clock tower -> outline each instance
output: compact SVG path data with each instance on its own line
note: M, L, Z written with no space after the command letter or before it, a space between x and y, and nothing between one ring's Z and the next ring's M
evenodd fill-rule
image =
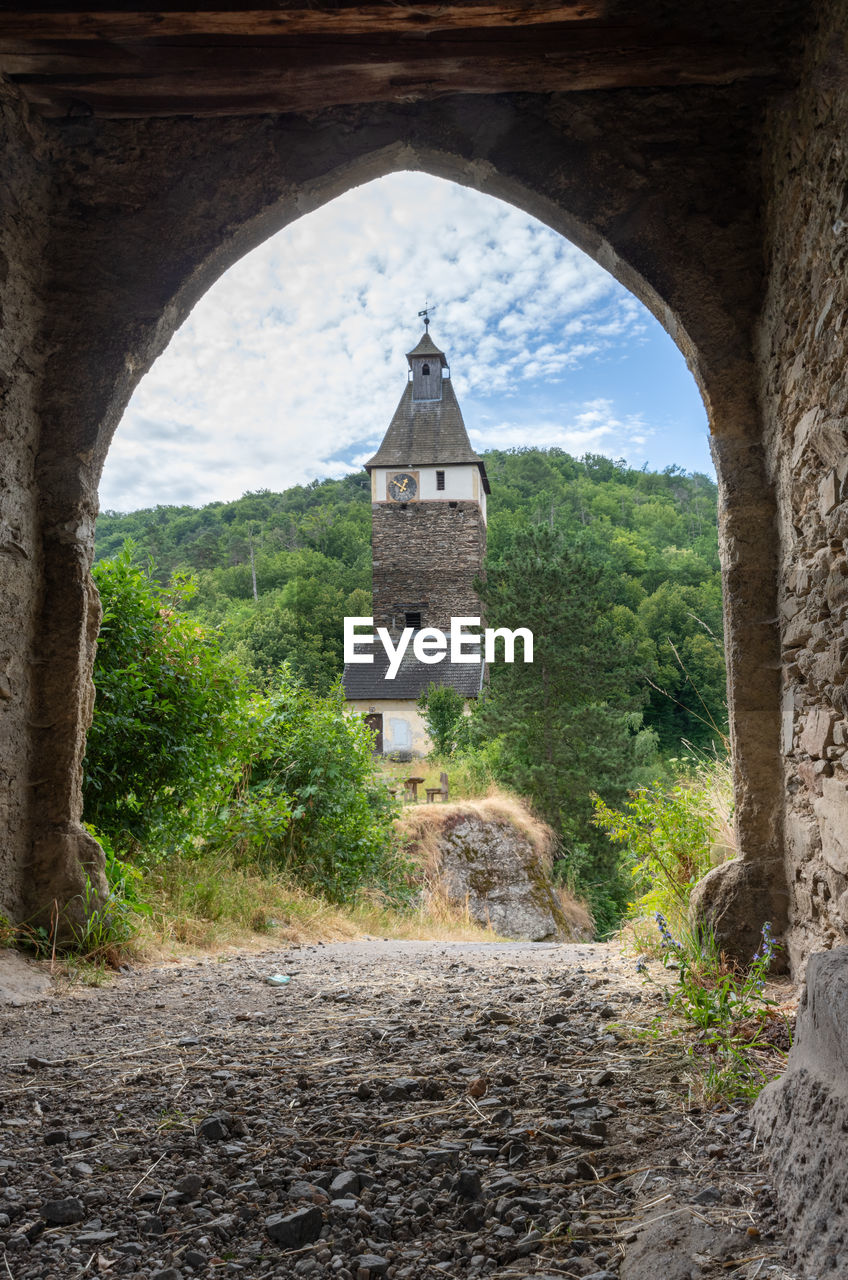
M407 626L449 629L451 617L480 615L480 604L472 584L481 571L486 541L486 499L489 489L484 463L471 447L452 384L447 360L426 329L416 347L408 353L408 382L379 450L365 465L371 477L372 503L373 608L374 626L386 626L394 636Z
M372 514L372 609L374 628L385 627L396 644L404 629L435 628L448 634L452 618L480 617L482 608L473 583L481 572L486 545L486 500L490 490L484 463L471 446L453 388L447 358L429 336L429 318L425 316L425 331L416 347L408 353L408 383L377 453L365 465L371 480ZM416 658L409 643L394 679L387 678L388 659L375 644L372 662L347 663L342 680L350 712L363 715L375 734L376 750L402 759L425 754L432 748L417 699L431 684L453 686L468 703L481 692L485 669L482 659L454 663L448 654L442 661L426 663Z

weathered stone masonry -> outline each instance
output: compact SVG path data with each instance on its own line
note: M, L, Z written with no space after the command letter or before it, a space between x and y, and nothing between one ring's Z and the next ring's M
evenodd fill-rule
M322 105L328 77L309 70L314 34L296 76L262 79L262 93L289 93L276 110L249 97L249 67L218 79L193 116L192 79L174 70L175 45L163 89L155 87L156 45L143 45L146 16L132 18L145 54L123 80L72 77L53 91L46 76L21 77L20 30L3 96L2 279L0 507L0 908L15 919L78 903L85 867L98 882L99 853L80 825L80 766L92 701L90 668L99 612L89 577L100 468L130 392L203 291L228 265L283 225L352 186L394 169L424 169L512 201L574 240L650 306L684 352L707 404L718 473L740 862L716 877L704 897L704 910L724 909L725 942L744 956L763 919L785 926L789 870L792 956L798 966L809 948L845 939L841 759L847 708L840 702L843 544L844 310L844 153L846 131L844 13L833 0L657 5L647 2L630 10L620 2L575 31L586 15L557 10L534 44L526 31L519 77L510 15L484 20L509 34L507 57L486 39L460 72L450 50L432 85L420 71L421 39L388 34L387 70L333 71L334 108ZM344 7L332 16L334 40L350 22L354 49L372 17ZM304 30L331 18L306 9L292 12ZM633 53L620 58L621 16L632 26ZM777 623L779 586L784 620L785 675ZM203 4L177 21L204 25ZM784 772L780 726L788 734L793 737ZM670 55L671 27L684 33ZM466 21L458 0L449 21Z
M819 30L807 49L803 79L797 93L771 106L768 124L766 228L769 278L758 341L768 476L777 493L780 560L778 624L782 648L781 699L782 749L785 765L785 858L790 897L788 938L794 970L801 972L808 953L848 941L848 549L848 9L839 2L821 5Z
M395 504L382 502L372 505L372 551L375 571L373 593L374 625L396 629L404 623L397 607L422 612L423 625L449 631L452 616L467 616L471 602L476 601L473 585L481 570L485 546L485 529L479 503L471 501ZM474 607L479 615L479 601Z

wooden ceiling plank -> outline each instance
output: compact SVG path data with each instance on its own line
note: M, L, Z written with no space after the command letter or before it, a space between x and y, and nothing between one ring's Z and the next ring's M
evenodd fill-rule
M274 74L260 74L238 85L225 73L140 79L109 77L98 80L32 81L20 85L26 97L47 115L62 115L84 103L96 116L123 117L234 115L294 112L305 113L330 107L385 101L407 101L453 93L553 92L727 83L749 76L749 67L717 66L710 77L702 67L695 74L665 53L635 64L628 51L603 58L559 58L540 64L539 59L481 59L474 57L433 60L412 68L402 61L306 68L297 66Z
M454 0L444 4L396 4L349 6L324 9L303 7L210 12L106 12L86 11L62 13L20 10L0 13L0 40L88 40L92 38L115 41L204 36L264 37L285 34L368 34L384 31L397 34L403 31L449 30L458 28L515 27L552 23L576 23L602 20L607 6L602 0L518 0L498 5L497 0Z

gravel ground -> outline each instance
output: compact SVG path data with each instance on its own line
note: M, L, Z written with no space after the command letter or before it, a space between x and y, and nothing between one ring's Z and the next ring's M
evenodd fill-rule
M587 945L423 943L374 940L206 960L124 973L105 989L53 995L44 1003L0 1011L5 1070L0 1085L0 1280L60 1280L81 1275L183 1280L193 1276L349 1280L548 1276L603 1280L716 1280L718 1276L791 1280L774 1220L775 1208L745 1107L725 1105L707 1111L689 1105L686 1060L679 1042L635 1034L650 1027L664 999L613 946ZM279 972L292 980L275 988L266 979Z

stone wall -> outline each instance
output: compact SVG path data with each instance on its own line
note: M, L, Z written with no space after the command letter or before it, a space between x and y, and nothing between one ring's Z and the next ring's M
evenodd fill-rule
M432 99L280 116L229 118L105 119L81 113L32 125L19 103L8 131L4 221L14 285L39 295L23 309L4 355L21 432L6 456L8 523L21 547L1 554L0 614L11 608L4 660L16 704L4 710L2 769L12 782L0 820L0 874L9 908L49 916L53 903L79 902L86 871L98 882L102 859L81 825L81 765L92 703L91 666L99 609L89 576L100 467L130 393L198 298L225 268L282 226L353 186L396 169L423 169L517 204L580 245L652 309L686 356L708 408L719 474L739 838L745 869L745 916L780 924L783 786L779 741L774 494L765 472L752 331L762 300L761 176L763 81L546 94L445 95L434 88ZM451 534L453 560L461 515L469 568L480 529L460 504ZM459 602L442 595L436 609L446 617L466 609L466 584ZM787 259L787 294L805 292ZM442 554L424 529L422 560ZM33 514L32 475L38 487L38 521ZM438 571L426 590L436 599Z
M15 95L0 85L0 144L3 154L3 180L0 184L0 575L4 583L0 599L0 914L17 919L24 909L21 878L16 868L29 856L29 804L32 797L32 735L34 676L41 657L33 645L40 565L35 467L38 445L35 401L43 357L38 338L41 318L40 291L44 241L48 228L47 184L37 150L39 132L22 111Z
M478 503L466 500L453 503L377 503L372 505L373 603L374 625L396 630L404 626L404 611L422 611L422 626L449 630L452 616L480 616L481 606L472 584L481 571L486 542L486 528Z
M759 337L765 446L770 478L776 487L780 557L779 624L782 646L782 749L785 766L785 856L790 895L788 941L794 971L800 973L808 953L848 940L848 497L848 53L848 11L841 2L820 5L821 30L808 49L803 81L797 94L783 98L770 112L768 125L766 226L769 282Z

